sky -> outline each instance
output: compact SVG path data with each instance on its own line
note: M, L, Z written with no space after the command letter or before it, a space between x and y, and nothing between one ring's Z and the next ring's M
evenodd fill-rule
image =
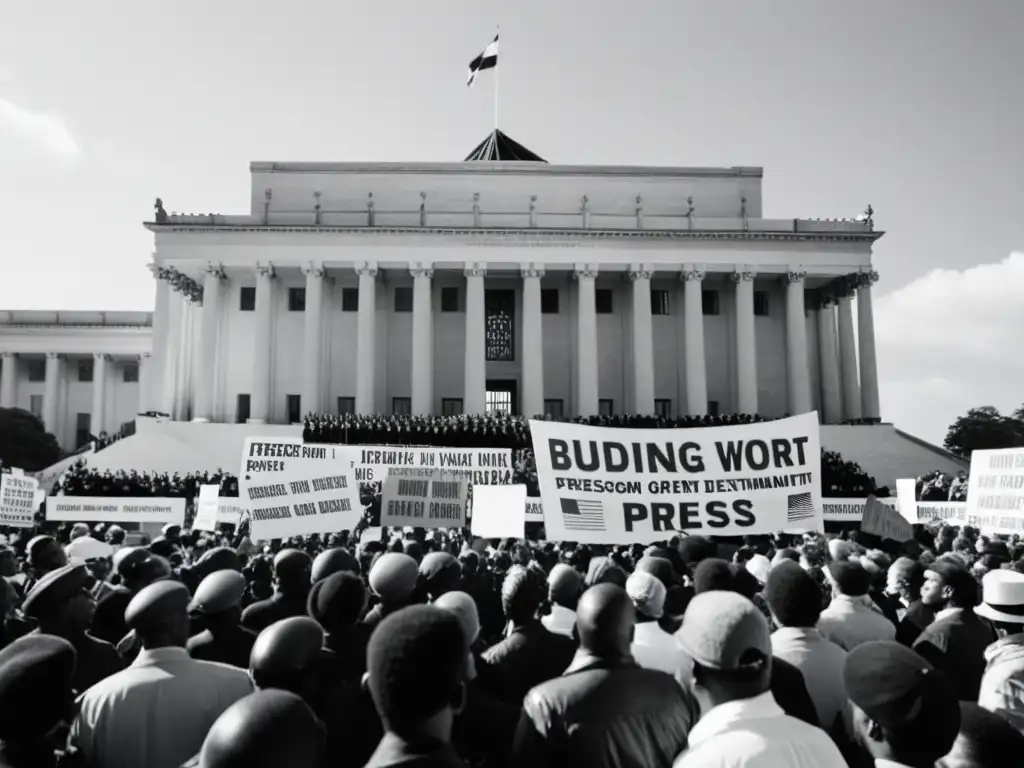
M1024 154L1024 4L1019 0L772 0L515 0L365 3L348 0L183 0L155 6L133 0L52 0L48 3L8 3L0 28L0 309L153 309L152 235L141 227L158 195L169 210L246 214L251 160L460 160L493 126L490 72L466 89L466 65L501 26L500 123L503 130L547 159L561 163L764 167L764 215L769 218L854 217L872 203L877 228L887 231L875 247L875 307L883 417L912 433L940 443L948 425L969 407L989 404L1008 411L1024 403Z

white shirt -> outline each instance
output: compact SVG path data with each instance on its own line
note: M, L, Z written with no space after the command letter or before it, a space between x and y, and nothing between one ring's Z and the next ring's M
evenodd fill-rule
M541 619L543 625L551 632L572 638L576 622L576 612L557 604L552 604L550 613Z
M677 678L682 668L692 668L689 658L678 644L674 637L663 630L656 621L636 623L634 638L631 647L631 653L635 660L641 667L665 672Z
M880 640L889 641L895 640L896 630L892 622L881 613L869 596L857 596L837 595L821 614L816 628L823 636L848 652L865 642Z
M177 768L198 753L209 730L220 715L232 704L253 691L252 682L245 671L227 665L190 659L184 648L167 648L141 651L130 667L97 683L80 697L80 711L71 729L69 743L78 748L91 768Z
M728 702L714 707L705 714L692 729L689 736L689 747L675 761L674 768L847 768L846 762L830 737L823 731L785 714L769 691L753 698Z

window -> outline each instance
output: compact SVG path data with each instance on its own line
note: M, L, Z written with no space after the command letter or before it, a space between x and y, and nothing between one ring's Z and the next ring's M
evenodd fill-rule
M288 288L288 311L293 312L305 312L306 296L304 288Z
M563 419L563 399L544 399L544 415L553 419Z
M301 422L301 395L297 394L288 394L286 397L286 405L288 424L295 424Z
M41 382L45 381L45 361L43 360L31 359L26 361L28 380L30 382Z
M515 360L515 291L504 289L485 291L485 345L487 362L510 362Z
M355 397L337 397L338 415L350 415L355 413Z
M767 291L754 291L754 312L755 316L769 316L769 296Z
M413 306L413 291L411 287L396 287L394 294L394 311L397 313L408 313L412 312Z
M542 314L559 314L559 289L541 289L541 310Z
M455 416L463 414L463 399L459 398L444 398L442 401L442 416Z
M126 364L123 369L123 383L137 383L139 380L139 367L138 363L131 362Z
M666 418L671 418L672 409L671 411L672 400L668 399L656 399L654 403L656 413L659 417Z
M411 412L411 398L407 397L394 397L392 401L392 414L398 416L408 416Z
M598 403L599 409L599 415L603 417L609 417L613 415L614 411L614 403L613 399L599 399Z
M505 390L488 390L485 395L486 413L496 413L511 414L512 410L512 392Z
M79 360L77 364L78 381L82 383L92 382L94 377L94 367L93 360L89 359Z
M30 396L30 412L38 418L41 419L43 410L43 395L39 394L34 394Z
M719 315L719 293L715 290L702 290L702 311L703 315L711 316L715 316Z
M720 411L719 402L714 400L708 400L708 414L711 416L718 416Z
M76 448L80 447L90 442L91 432L91 413L76 413L76 429L75 444Z
M670 315L669 293L667 290L651 290L651 309L652 315Z
M441 312L448 313L454 313L459 312L459 291L457 287L442 287L440 296L441 300Z
M240 290L239 299L239 310L243 312L250 312L255 310L256 296L256 290L254 286L242 286Z
M595 294L595 306L597 314L613 314L613 291L610 289L596 289Z
M357 312L359 307L359 288L342 288L342 312Z
M236 401L236 424L243 424L247 422L251 414L251 399L250 394L238 393Z

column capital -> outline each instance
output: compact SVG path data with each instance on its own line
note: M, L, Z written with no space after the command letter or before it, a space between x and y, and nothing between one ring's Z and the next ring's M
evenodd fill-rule
M644 264L633 264L629 266L628 275L629 279L633 282L640 280L650 280L654 272L652 265Z
M856 284L858 290L870 287L879 280L879 273L869 267L856 274Z
M94 353L93 356L95 360L100 361L100 360L107 361L112 360L111 355L104 353Z
M486 264L482 263L466 263L464 270L464 276L468 278L472 277L477 278L483 278L486 274Z
M699 282L703 281L706 275L706 266L702 264L687 264L682 266L679 276L681 281L686 282L694 281Z
M5 359L14 358L16 355L16 353L8 351L0 351L0 359Z
M327 273L323 264L312 262L310 262L301 268L304 275L321 279L325 277Z
M574 276L577 280L590 279L595 279L598 274L598 266L595 264L576 264L574 267Z
M205 270L206 274L211 276L218 280L226 280L226 274L222 265L218 264L209 263Z
M376 278L378 270L376 262L365 261L365 262L357 263L354 267L355 273L360 277L367 276L371 278Z
M409 264L409 272L413 278L424 278L431 279L434 274L433 264L428 262L415 262Z
M731 281L738 284L744 282L753 281L756 276L756 272L737 268L737 270L731 273L730 276Z
M276 277L275 267L269 262L264 265L259 263L254 267L254 271L258 278L268 278L272 279Z
M784 286L787 286L794 283L802 283L807 276L807 272L798 269L797 270L789 271L781 276L780 280Z
M545 277L545 268L541 265L531 263L529 264L520 264L521 277L524 279L534 278L539 279Z

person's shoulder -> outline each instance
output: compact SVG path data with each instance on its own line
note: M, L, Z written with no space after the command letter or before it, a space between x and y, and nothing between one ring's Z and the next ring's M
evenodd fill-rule
M244 681L251 686L251 681L247 671L224 663L212 661L194 659L193 662L196 666L197 671L204 675L208 675L222 681Z
M208 630L204 630L189 638L186 643L186 650L191 652L195 649L204 647L212 643L213 639L212 633Z

